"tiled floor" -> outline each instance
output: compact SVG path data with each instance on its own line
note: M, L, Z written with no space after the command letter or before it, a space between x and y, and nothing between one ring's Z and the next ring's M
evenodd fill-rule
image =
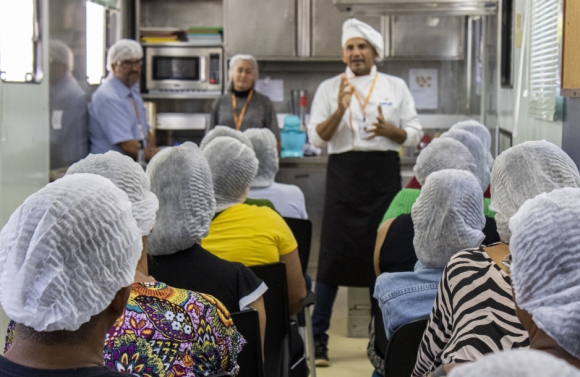
M335 304L329 333L330 337L329 344L329 355L331 366L327 368L317 368L316 373L318 377L371 377L373 369L366 355L366 350L369 339L351 338L347 338L347 289L342 286L339 290Z

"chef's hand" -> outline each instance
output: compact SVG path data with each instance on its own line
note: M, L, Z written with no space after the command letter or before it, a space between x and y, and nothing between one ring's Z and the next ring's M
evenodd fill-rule
M159 148L155 147L146 147L148 148L144 148L144 157L146 162L148 162L159 152Z
M351 99L352 97L351 88L345 74L341 74L341 79L338 97L338 107L340 111L344 112L350 105Z
M369 140L374 138L378 136L383 136L388 138L400 144L404 143L406 139L407 135L405 130L397 127L389 123L385 120L383 115L381 106L379 104L378 108L378 112L377 121L371 124L375 127L370 127L366 128L366 132L370 134Z

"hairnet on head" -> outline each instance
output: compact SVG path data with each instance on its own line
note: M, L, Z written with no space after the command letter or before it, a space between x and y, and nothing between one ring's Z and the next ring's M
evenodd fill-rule
M540 194L534 198L526 201L509 221L510 229L512 233L510 248L512 256L511 275L515 292L517 305L531 314L536 325L543 330L562 347L576 358L580 358L580 273L580 229L577 224L580 217L580 188L563 188Z
M148 235L151 231L156 220L156 213L159 207L158 199L155 194L150 191L150 181L140 165L131 158L115 151L110 151L104 154L91 154L82 160L72 165L67 171L67 175L79 173L88 173L102 176L110 180L127 194L132 204L133 215L139 227L142 236Z
M343 22L341 43L343 48L348 41L353 38L362 38L368 41L373 47L377 53L376 61L381 61L384 57L384 40L382 34L377 31L369 25L355 18L351 18Z
M474 120L465 120L467 121L462 121L455 124L449 130L459 129L464 130L473 134L478 137L483 144L487 155L487 160L490 171L493 164L493 157L491 153L491 148L492 138L490 132L486 126Z
M459 142L450 138L436 138L424 149L420 152L413 170L415 175L420 184L424 185L427 178L433 172L445 169L455 169L468 171L477 177L477 166L474 158L469 149Z
M559 377L580 377L580 371L568 363L545 352L528 349L513 349L513 350L490 354L477 360L477 361L460 364L451 370L448 377Z
M422 188L421 193L412 208L411 214L415 231L413 242L416 254L419 261L427 267L444 267L452 256L459 251L468 248L479 247L485 236L482 230L485 226L484 201L479 182L470 172L452 169L445 169L431 174Z
M253 148L252 142L240 131L234 129L230 127L218 125L207 133L201 141L200 146L201 151L203 151L207 145L217 137L230 137L235 139L239 141L249 147Z
M215 213L215 201L210 168L200 149L194 144L189 141L177 147L168 148L155 156L148 165L147 172L151 180L151 189L158 197L160 201L160 207L154 229L147 241L147 250L150 255L166 255L187 249L207 236L210 224Z
M269 187L274 183L275 176L279 168L279 161L277 145L277 141L273 133L268 128L251 128L245 131L244 130L244 135L251 141L254 151L259 162L259 166L258 171L251 185L252 188Z
M72 51L66 44L59 40L51 39L49 41L49 58L51 62L56 62L67 66L69 71L72 71L74 67L74 56Z
M107 53L107 70L112 72L112 65L118 62L130 59L143 59L143 50L139 42L129 39L121 39L112 45L109 49Z
M76 330L93 316L105 310L120 289L131 285L142 250L142 238L132 214L132 206L127 195L106 178L90 174L74 174L55 181L29 197L12 215L0 234L0 301L7 315L16 322L33 328L37 331Z
M254 71L254 84L258 80L259 74L258 63L254 56L247 54L236 54L231 58L229 62L228 81L228 87L232 89L232 84L233 76L234 72L237 67L238 63L242 61L247 61L251 63L253 67Z
M508 224L509 220L526 200L530 199L543 192L549 192L555 189L567 187L580 187L580 175L576 166L567 154L552 143L543 140L541 141L528 141L508 149L496 158L491 174L491 199L490 210L496 212L495 219L499 235L506 242L510 242L511 234Z
M468 148L475 160L477 167L477 174L476 176L479 180L483 191L485 191L489 185L490 177L490 167L488 166L487 155L484 145L481 142L476 136L466 131L458 129L453 130L441 134L440 138L451 138L460 142Z
M216 204L216 212L220 212L236 204L243 202L250 186L257 172L259 163L254 152L251 148L237 140L229 137L217 137L202 150L203 154L207 160L211 171L214 189Z

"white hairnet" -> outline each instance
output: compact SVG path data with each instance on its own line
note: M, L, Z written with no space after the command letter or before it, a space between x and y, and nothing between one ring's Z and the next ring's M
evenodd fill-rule
M150 191L150 181L140 165L131 158L115 151L110 151L104 154L91 154L82 160L72 165L67 171L67 175L79 173L87 173L99 175L109 179L127 194L132 204L133 215L139 227L142 236L149 235L156 220L156 213L159 207L159 201L155 194Z
M217 137L230 137L235 139L246 145L251 148L253 148L253 146L249 139L240 131L239 131L227 126L218 125L207 133L201 141L200 146L201 151L203 151L207 145Z
M487 160L490 171L493 164L493 157L491 153L491 149L492 137L490 132L488 128L484 125L474 120L465 120L467 121L462 121L455 124L449 130L458 129L467 131L473 134L478 137L483 144L487 155Z
M257 172L259 163L254 152L251 148L237 140L229 137L217 137L202 150L203 154L207 159L211 172L213 181L216 204L216 212L220 212L236 204L241 203L245 200L248 190Z
M474 158L469 149L459 142L450 138L436 138L424 149L420 152L413 170L415 175L420 184L424 185L427 178L433 172L445 169L455 169L468 171L477 177L477 166Z
M477 179L470 172L452 169L445 169L431 174L422 188L420 195L413 205L411 214L415 231L413 242L416 254L419 261L427 267L444 267L452 256L459 251L468 248L479 247L485 236L482 231L485 225L485 218L483 210L484 199Z
M459 364L451 370L448 377L580 377L580 371L563 360L557 358L545 352L528 349L513 349L513 350L490 354L477 360L477 361Z
M258 62L254 56L247 54L236 54L231 58L229 62L228 81L228 88L232 88L233 74L239 62L243 61L247 61L251 63L253 67L254 71L254 80L255 78L254 84L258 80L259 76Z
M127 195L106 178L90 174L74 174L52 182L28 198L12 215L0 234L0 300L5 313L16 322L33 328L37 331L76 330L93 316L105 310L120 289L131 285L142 250L142 238L132 214L132 206Z
M580 175L576 166L567 154L552 143L543 140L541 141L528 141L508 149L496 158L491 174L491 197L490 210L496 212L495 219L499 236L506 242L510 242L511 234L508 224L509 220L526 200L530 199L543 192L549 192L555 189L567 187L580 187Z
M143 59L143 50L139 42L129 39L121 39L112 45L109 49L107 55L107 61L106 65L108 71L112 71L112 65L118 62L130 59Z
M510 229L512 233L510 248L512 259L511 273L517 305L531 314L536 325L543 330L562 347L576 358L580 358L580 273L580 229L577 224L580 217L580 188L563 188L540 194L534 198L526 201L509 221Z
M381 61L384 57L384 40L382 34L377 31L369 25L355 18L350 18L343 23L342 32L342 39L341 41L343 49L348 40L355 38L362 38L368 41L373 46L377 53L376 61Z
M244 130L244 135L251 141L254 151L259 162L259 166L258 171L251 185L252 188L269 187L274 183L275 176L279 168L279 159L277 145L277 141L273 133L268 128L251 128L245 131Z
M51 39L49 41L49 58L51 62L56 62L67 66L69 71L72 71L74 67L74 56L72 51L66 44L59 40Z
M160 207L154 229L148 239L148 253L154 255L166 255L187 249L207 236L210 224L215 213L215 201L210 168L200 149L194 144L189 141L177 147L168 148L154 157L148 165L147 172L151 180L152 191L157 194L160 201Z
M454 129L441 134L440 138L451 138L460 142L468 148L475 160L477 167L477 174L476 176L479 180L483 191L485 191L489 185L490 179L490 168L488 164L487 155L483 143L473 134L464 130Z

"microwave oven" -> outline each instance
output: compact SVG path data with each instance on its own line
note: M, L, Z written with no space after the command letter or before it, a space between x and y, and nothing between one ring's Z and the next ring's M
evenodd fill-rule
M166 94L179 93L194 93L221 94L223 86L223 47L207 47L176 45L145 46L145 89L150 93L162 93Z

